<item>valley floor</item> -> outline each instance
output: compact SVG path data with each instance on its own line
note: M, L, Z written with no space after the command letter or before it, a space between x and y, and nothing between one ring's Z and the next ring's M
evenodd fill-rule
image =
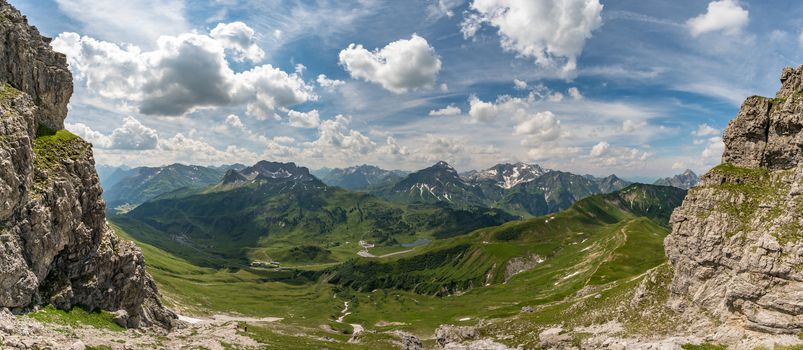
M0 314L0 348L21 349L481 349L723 349L722 343L736 349L803 349L799 335L767 335L744 331L687 307L682 313L667 307L671 271L663 254L663 239L668 231L651 220L625 215L599 223L588 218L601 218L590 206L528 221L515 222L415 248L418 257L455 246L471 247L445 266L423 269L424 281L475 279L478 271L488 271L480 285L455 289L442 296L415 292L400 283L399 288L345 287L322 278L310 280L299 277L299 270L250 268L215 269L198 266L151 245L138 242L166 305L182 317L179 327L170 333L157 330L125 330L117 326L107 313L89 313L76 309L66 313L49 307L27 315ZM397 263L409 257L402 255L383 258L357 258L369 265L353 262L354 269ZM112 225L123 239L134 238ZM388 282L379 273L369 277ZM345 272L332 270L326 274Z

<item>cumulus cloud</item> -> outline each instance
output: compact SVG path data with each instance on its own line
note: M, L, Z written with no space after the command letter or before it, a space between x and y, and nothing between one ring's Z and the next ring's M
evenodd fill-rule
M410 155L410 151L406 146L402 146L398 144L397 140L392 136L388 136L386 140L386 144L379 149L381 153L393 156L406 156Z
M332 156L336 152L347 157L352 157L366 154L376 149L376 143L366 136L358 131L349 128L352 118L344 115L338 115L333 119L325 120L321 122L318 128L318 138L313 141L304 143L305 149L304 151L307 156L317 158Z
M643 121L635 121L628 119L629 120L625 120L622 124L622 130L626 133L632 133L647 127L647 123Z
M231 114L226 117L224 124L228 126L237 129L244 129L245 127L238 115Z
M92 129L88 126L82 123L65 123L65 128L83 139L88 142L92 143L94 147L103 148L111 148L111 141L110 137Z
M598 0L566 0L544 1L520 0L473 0L461 26L461 30L465 38L472 38L485 23L496 28L500 37L502 48L523 57L534 58L537 64L544 66L554 66L560 62L564 74L575 71L577 57L581 54L586 40L592 36L592 32L602 25L601 11L603 7Z
M518 90L523 90L527 89L528 85L529 84L525 81L520 80L518 79L514 79L514 88Z
M740 34L749 21L749 12L741 6L737 0L720 0L713 1L708 4L706 13L700 15L690 19L686 23L693 37L697 37L705 33L712 32L722 32L728 35L735 35Z
M209 33L211 37L217 40L222 44L224 48L232 50L236 61L241 62L245 61L258 62L262 60L265 56L265 52L257 45L255 31L243 22L233 22L228 24L220 23Z
M692 135L700 137L711 136L715 136L720 134L720 131L718 129L714 128L709 125L704 123L705 124L700 124L697 129L692 132Z
M514 135L528 135L533 136L540 142L546 142L556 140L560 135L560 122L551 111L542 112L536 113L520 123L515 128Z
M651 153L634 148L615 146L605 141L601 141L592 147L589 154L588 161L602 167L631 167L642 166Z
M362 45L352 44L339 53L339 63L355 78L379 84L386 89L394 93L401 93L423 89L431 88L435 83L442 66L441 61L434 49L428 44L427 40L413 33L411 39L403 39L390 43L383 48L368 52Z
M155 149L159 141L157 133L155 130L144 125L136 119L132 117L126 117L123 121L123 125L118 128L114 129L110 135L105 135L99 132L93 130L88 126L81 123L71 124L67 124L66 128L88 141L98 148L128 150L142 150Z
M721 137L712 137L707 140L708 144L701 154L704 159L710 163L712 162L717 163L722 155L724 151L724 143Z
M320 126L320 118L318 110L312 110L308 112L301 112L290 110L288 113L289 122L290 126L301 128L314 128Z
M139 112L151 115L180 116L202 108L229 106L246 106L248 115L262 119L275 116L276 109L317 99L312 87L307 85L298 73L289 74L270 65L262 65L237 74L229 67L225 51L233 39L226 37L222 28L217 35L226 39L220 40L208 35L193 33L186 33L175 36L161 36L154 51L144 51L133 45L122 46L73 33L62 33L51 43L55 50L65 53L77 83L82 84L92 93L104 98L130 102L138 106Z
M572 87L568 89L568 93L573 99L578 100L582 99L584 97L583 96L577 87Z
M458 107L454 105L450 105L446 107L441 109L436 110L432 110L429 112L429 116L449 116L458 115L462 113L462 110Z
M317 78L317 81L320 86L324 88L330 89L334 89L344 84L345 82L340 80L336 80L330 79L324 74L320 74Z
M198 137L198 133L194 128L185 133L178 133L168 138L160 138L155 130L144 126L135 119L130 117L125 119L122 126L107 135L93 130L85 124L66 124L67 128L93 144L96 148L95 156L100 164L157 165L173 162L181 162L193 164L217 164L230 163L234 160L246 163L266 159L294 160L300 149L294 146L295 139L281 136L272 138L255 134L243 127L236 115L228 115L223 125L241 130L244 136L263 148L260 154L236 145L229 145L224 148L219 149Z
M604 154L610 148L610 144L608 142L602 141L593 146L590 153L590 156L594 157L598 157Z

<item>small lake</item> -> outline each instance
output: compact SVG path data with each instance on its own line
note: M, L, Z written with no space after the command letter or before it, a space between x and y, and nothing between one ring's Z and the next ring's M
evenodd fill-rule
M406 248L410 248L422 245L427 244L431 242L431 240L425 239L419 239L415 241L410 243L405 243L401 244L401 246Z

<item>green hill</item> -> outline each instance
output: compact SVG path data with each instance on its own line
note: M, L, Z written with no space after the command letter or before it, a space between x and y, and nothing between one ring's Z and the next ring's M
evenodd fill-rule
M554 269L557 264L568 266L567 261L577 263L577 259L601 249L609 259L599 266L590 280L600 283L607 283L625 275L639 274L663 262L663 239L668 233L668 214L683 201L685 191L677 188L637 184L611 194L593 196L579 201L566 211L548 216L508 223L497 227L482 229L467 236L433 243L421 254L392 261L353 260L317 273L332 283L363 291L388 288L407 290L422 294L447 295L490 284L504 283L520 270Z

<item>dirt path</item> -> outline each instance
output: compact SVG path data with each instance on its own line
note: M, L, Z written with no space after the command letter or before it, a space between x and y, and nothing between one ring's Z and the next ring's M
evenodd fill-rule
M365 330L363 326L359 324L349 324L353 329L351 337L348 342L350 343L354 343L358 342L359 336ZM348 311L349 309L349 302L345 300L344 304L344 308L341 312L341 316L338 317L335 321L338 323L344 323L344 318L352 313Z
M370 253L366 250L362 250L357 253L358 256L370 258L384 258L396 255L404 254L413 251L412 249L407 249L409 250L405 250L386 254L378 256L374 255Z
M210 324L232 322L268 323L275 322L282 320L284 318L274 317L257 318L251 317L237 316L218 314L207 319L195 318L187 316L182 315L178 315L179 320L186 322L190 324Z

